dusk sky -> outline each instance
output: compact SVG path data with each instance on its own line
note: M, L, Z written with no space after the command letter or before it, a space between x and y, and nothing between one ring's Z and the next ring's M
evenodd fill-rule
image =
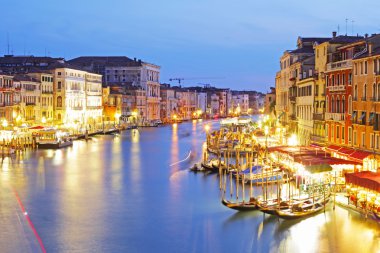
M266 1L244 0L229 1L223 0L149 0L141 1L121 0L99 1L95 0L37 1L9 1L1 0L2 11L0 21L0 54L7 54L7 33L9 34L10 50L14 55L29 55L42 56L47 55L69 59L79 56L125 55L131 58L135 57L161 66L161 83L169 82L168 78L177 77L189 78L182 83L186 86L207 83L219 87L265 91L274 85L275 72L279 70L279 58L286 49L295 49L297 36L329 37L340 26L339 34L346 34L346 17L348 34L380 33L379 11L380 2L375 0L355 2L346 0L328 1L308 1L280 0Z

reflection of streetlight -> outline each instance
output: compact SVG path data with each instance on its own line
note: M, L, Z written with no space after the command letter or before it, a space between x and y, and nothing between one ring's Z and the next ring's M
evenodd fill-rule
M46 122L46 117L42 117L41 121L44 125Z
M119 113L115 113L115 127L116 125L116 120L119 125L120 122L120 118L121 114Z
M210 127L207 123L205 126L206 136L206 143L208 147L209 145L209 137L208 133L210 129Z
M3 128L4 128L8 127L8 122L5 118L2 122L2 124Z

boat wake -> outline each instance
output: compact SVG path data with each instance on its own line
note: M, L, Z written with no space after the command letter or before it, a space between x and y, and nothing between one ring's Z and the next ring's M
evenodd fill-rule
M190 149L188 156L184 159L180 161L173 163L169 165L171 167L178 164L183 162L189 159L191 155L191 154L192 153Z

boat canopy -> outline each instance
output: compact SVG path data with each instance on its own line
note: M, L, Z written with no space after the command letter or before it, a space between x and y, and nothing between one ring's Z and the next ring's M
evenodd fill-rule
M352 184L366 188L372 190L379 192L380 192L380 173L378 173L367 171L363 171L361 172L353 173L349 173L345 174L346 182Z
M227 125L238 124L238 119L236 118L229 118L225 119L222 119L220 123L222 125Z

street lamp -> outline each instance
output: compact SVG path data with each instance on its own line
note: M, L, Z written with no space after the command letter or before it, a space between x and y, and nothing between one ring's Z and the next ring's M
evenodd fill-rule
M8 122L5 118L2 122L2 124L3 128L4 128L8 127Z

